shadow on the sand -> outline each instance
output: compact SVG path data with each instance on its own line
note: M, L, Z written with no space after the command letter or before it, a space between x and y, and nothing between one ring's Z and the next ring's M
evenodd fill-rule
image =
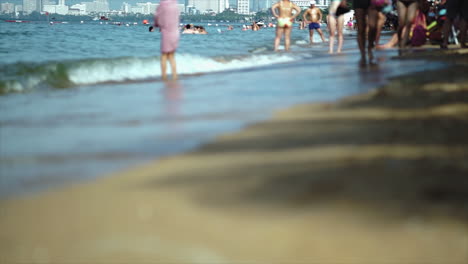
M389 84L375 92L371 100L346 103L341 104L347 108L360 107L368 107L412 109L419 108L433 107L441 105L468 102L468 66L461 65L441 69L421 72L398 78L392 80Z
M468 104L468 94L466 89L448 91L423 90L413 86L410 93L398 93L388 96L376 93L373 97L346 101L336 105L319 107L315 106L302 106L302 116L277 119L254 125L239 135L225 137L221 140L204 146L195 152L185 156L196 161L200 155L205 160L212 160L212 165L196 167L144 184L152 188L165 187L184 188L193 193L193 199L207 206L222 207L251 204L282 207L291 209L325 205L338 201L344 201L364 207L367 211L385 215L392 214L418 215L431 214L449 214L462 219L468 217L468 112L462 107L461 113L456 106ZM448 106L448 110L433 110L441 105Z

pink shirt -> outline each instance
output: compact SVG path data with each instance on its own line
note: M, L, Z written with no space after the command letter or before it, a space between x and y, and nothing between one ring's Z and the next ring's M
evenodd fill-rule
M160 4L157 9L155 14L154 21L155 21L154 26L159 27L161 32L161 53L167 53L174 52L178 46L179 38L180 38L179 31L179 11L176 0L161 0Z

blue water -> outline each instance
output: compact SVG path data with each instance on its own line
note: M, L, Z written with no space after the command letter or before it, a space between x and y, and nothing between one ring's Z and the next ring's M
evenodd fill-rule
M273 52L274 28L268 28L255 32L241 30L240 24L232 31L226 31L226 25L206 25L209 35L182 35L176 57L180 81L167 83L160 81L159 56L159 32L150 33L144 25L120 26L96 23L79 24L11 23L0 22L0 90L3 94L0 98L0 197L33 193L67 183L96 178L101 175L173 154L190 150L225 132L238 130L251 123L268 118L275 111L295 104L322 101L332 101L348 95L364 92L382 85L391 77L411 72L436 68L443 65L422 61L394 60L395 50L376 53L380 64L371 68L359 68L355 32L346 32L344 51L342 55L328 55L326 44L308 45L308 31L293 29L291 52Z

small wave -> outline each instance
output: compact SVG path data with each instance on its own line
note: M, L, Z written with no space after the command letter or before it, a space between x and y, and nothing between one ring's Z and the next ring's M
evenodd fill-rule
M305 45L310 43L306 40L298 40L294 43L300 45Z
M249 51L250 52L255 54L269 52L267 51L271 51L274 49L270 49L270 48L266 46L261 46L263 47L257 47Z
M40 88L66 88L110 82L114 82L137 81L151 79L156 79L160 77L160 68L158 55L151 57L127 57L104 59L94 59L76 60L61 62L50 62L42 64L30 64L20 63L0 66L0 94L25 92ZM279 63L289 62L297 59L291 54L257 54L259 53L241 57L238 56L209 58L201 56L185 54L177 54L176 58L178 69L178 73L184 75L206 73L257 67Z

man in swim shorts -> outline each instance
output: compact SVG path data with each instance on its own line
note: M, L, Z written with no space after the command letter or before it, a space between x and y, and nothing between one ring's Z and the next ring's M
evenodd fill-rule
M300 14L301 10L298 6L288 0L281 0L272 6L272 13L277 19L276 35L274 43L274 50L277 51L280 43L281 38L284 34L285 50L288 51L290 46L290 36L294 19ZM297 11L293 15L293 10ZM279 10L279 14L277 13L277 9Z
M322 42L326 42L325 41L322 30L320 28L320 23L322 19L322 13L319 8L315 7L316 2L317 1L314 0L310 1L310 7L304 12L303 17L304 21L309 24L309 38L311 45L313 42L313 34L315 29L319 34L322 40Z

